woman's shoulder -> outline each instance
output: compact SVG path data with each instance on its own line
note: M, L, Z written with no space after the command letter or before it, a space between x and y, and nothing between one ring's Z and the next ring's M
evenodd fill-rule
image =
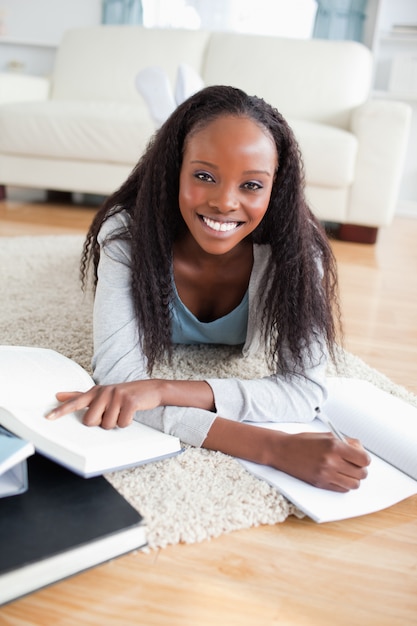
M271 255L271 247L267 244L253 244L253 264L250 285L250 291L254 290L257 291L261 284L264 276L267 275L269 263Z
M264 267L269 262L271 255L271 248L269 244L253 244L254 266Z
M260 244L254 243L253 245L254 255L258 256L260 258L267 258L270 256L271 252L271 246L268 244Z
M126 233L130 227L130 221L131 219L129 214L124 208L113 213L108 217L105 220L102 224L98 236L98 243L101 245L111 238L115 238L119 234Z

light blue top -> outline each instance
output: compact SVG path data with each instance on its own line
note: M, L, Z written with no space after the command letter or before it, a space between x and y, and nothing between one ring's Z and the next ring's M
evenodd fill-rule
M174 300L171 307L172 323L172 342L178 344L213 344L236 345L244 344L246 339L248 321L249 303L248 291L246 292L240 304L228 314L220 318L210 322L202 322L187 308L181 300L174 285Z

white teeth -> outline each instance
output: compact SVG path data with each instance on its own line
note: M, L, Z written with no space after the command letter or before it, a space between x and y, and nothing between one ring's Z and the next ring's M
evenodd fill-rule
M219 222L203 216L202 218L205 224L215 231L222 232L226 232L236 229L240 222Z

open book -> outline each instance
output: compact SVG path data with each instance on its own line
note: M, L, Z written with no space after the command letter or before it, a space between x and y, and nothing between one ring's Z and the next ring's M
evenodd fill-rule
M241 460L242 464L253 474L267 481L316 522L334 521L371 513L388 507L417 493L417 408L365 381L346 378L331 378L329 382L329 396L322 411L340 431L347 436L359 439L370 454L372 459L366 479L362 481L359 489L344 493L339 493L317 488L276 469ZM328 429L318 418L310 423L266 423L259 426L292 433L311 431L327 431Z
M50 349L13 346L0 346L0 424L18 436L33 443L37 451L58 463L85 477L94 476L170 456L182 450L178 439L134 421L128 428L105 430L100 427L88 427L82 424L82 416L79 411L52 421L45 419L45 414L58 404L55 395L57 391L86 391L94 385L94 381L84 369L73 361Z

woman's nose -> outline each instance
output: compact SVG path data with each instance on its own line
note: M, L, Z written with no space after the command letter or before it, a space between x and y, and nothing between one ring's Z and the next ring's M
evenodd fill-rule
M239 207L239 202L238 195L235 189L230 187L223 186L217 188L212 195L209 201L209 206L213 208L217 208L221 212L227 213L228 212L237 210Z

